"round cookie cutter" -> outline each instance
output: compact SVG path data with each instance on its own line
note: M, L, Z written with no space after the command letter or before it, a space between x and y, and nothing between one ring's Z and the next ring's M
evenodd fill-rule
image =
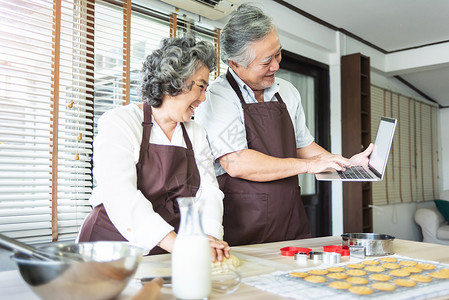
M311 260L315 262L319 262L323 261L323 252L314 251L310 251L312 252L309 252L309 256Z
M331 265L336 264L341 262L341 254L334 252L324 252L323 255L323 263Z
M298 264L302 265L307 264L308 260L308 253L302 252L297 252L299 253L295 253L294 258L295 256L295 260L297 263Z

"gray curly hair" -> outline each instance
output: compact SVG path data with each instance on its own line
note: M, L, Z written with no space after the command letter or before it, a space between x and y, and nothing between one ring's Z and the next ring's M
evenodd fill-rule
M221 60L229 66L229 60L231 60L246 68L255 58L255 54L250 47L252 43L260 40L266 37L275 27L273 20L268 16L259 8L250 4L244 3L238 7L222 30L220 37L221 49Z
M200 67L206 66L210 72L214 69L217 63L217 57L213 45L204 41L197 41L192 34L188 34L182 37L172 38L166 38L161 41L161 47L148 55L143 63L142 71L142 78L140 92L143 101L156 108L161 106L164 95L176 96L180 94L185 90L190 90L193 85L186 82Z

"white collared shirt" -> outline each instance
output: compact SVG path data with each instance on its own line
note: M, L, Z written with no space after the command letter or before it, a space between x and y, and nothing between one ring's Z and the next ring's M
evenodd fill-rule
M142 125L143 117L143 112L135 103L110 110L101 116L98 123L98 133L94 141L94 167L93 171L97 184L89 201L92 206L103 204L110 219L119 232L130 242L143 246L150 249L157 245L173 228L158 214L153 210L153 206L137 188L137 178L136 167L139 157L143 129ZM185 122L185 127L191 141L201 181L197 196L204 199L203 216L203 228L206 233L219 239L223 237L222 217L223 213L223 194L219 189L214 173L213 164L214 159L211 155L204 129L194 122ZM157 123L153 121L150 142L156 144L186 147L181 127L178 122L171 141L167 137Z
M217 159L226 154L241 150L248 149L244 119L243 109L240 101L237 95L230 85L226 78L225 74L223 74L211 83L206 93L206 101L199 106L195 112L195 120L206 129L207 134L212 153L215 159L215 172L217 176L226 173L219 163ZM311 144L314 140L305 123L305 117L300 95L296 88L288 81L276 77L274 84L270 87L264 90L264 102L277 101L274 95L278 92L285 103L294 127L297 148L305 147ZM229 69L241 90L243 98L246 103L257 103L254 93L235 73L230 67Z

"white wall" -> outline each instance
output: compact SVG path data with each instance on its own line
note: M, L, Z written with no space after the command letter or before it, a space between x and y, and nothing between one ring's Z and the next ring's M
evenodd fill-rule
M386 75L406 73L409 68L425 67L426 62L431 65L439 63L431 59L436 57L448 59L447 53L444 49L435 47L429 50L432 54L430 59L425 49L414 50L386 55L344 35L312 21L273 1L261 0L258 5L275 20L282 46L287 50L328 65L330 74L331 128L331 152L336 153L341 153L341 139L340 56L359 52L370 57L372 71L371 76L372 82L378 86L425 101L421 96L394 78ZM413 214L417 207L431 205L433 203L420 203L416 204L401 204L378 207L374 209L374 232L394 234L397 238L416 240L420 240L420 232L413 220ZM449 109L440 109L441 163L440 167L441 179L440 190L449 189L449 138L447 138L447 129L443 132L442 128L449 128ZM332 201L333 235L343 234L342 183L332 183ZM216 21L211 21L180 10L180 14L186 13L188 17L211 26L222 27L228 18ZM173 7L156 0L140 0L144 4L157 7L169 13L174 11ZM407 66L406 63L415 61L414 66ZM243 0L242 2L256 2L249 0ZM415 64L419 60L419 65Z

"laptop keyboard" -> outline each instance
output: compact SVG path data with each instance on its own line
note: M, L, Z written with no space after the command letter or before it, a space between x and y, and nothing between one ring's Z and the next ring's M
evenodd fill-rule
M369 179L373 178L363 167L359 166L353 166L355 167L347 168L344 172L340 171L337 171L337 172L342 179Z

